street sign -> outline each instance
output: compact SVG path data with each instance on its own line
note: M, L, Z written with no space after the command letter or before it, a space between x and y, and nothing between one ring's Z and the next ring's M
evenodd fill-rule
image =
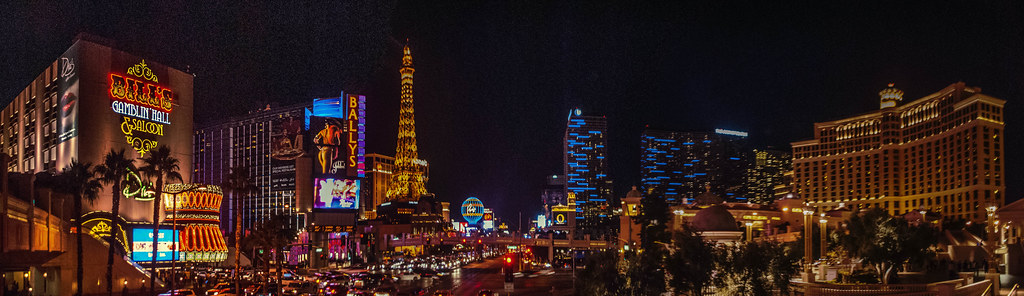
M506 292L513 292L514 290L514 283L512 282L505 282L504 284L504 288Z

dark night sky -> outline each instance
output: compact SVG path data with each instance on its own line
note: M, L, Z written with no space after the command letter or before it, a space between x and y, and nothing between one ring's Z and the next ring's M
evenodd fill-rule
M420 156L432 163L429 190L456 204L473 195L513 222L519 209L528 217L539 211L539 194L545 175L561 172L561 141L568 109L578 106L589 113L608 116L611 172L619 196L639 180L639 134L645 124L672 129L709 129L720 127L750 131L754 145L788 148L788 142L811 138L812 122L832 120L877 109L879 91L893 81L912 101L958 81L982 88L983 93L1006 100L1007 151L1022 150L1024 78L1024 2L989 2L966 4L923 2L902 7L857 2L854 6L695 3L654 4L555 1L439 4L434 1L374 1L311 6L295 3L255 5L166 1L120 4L73 3L64 5L32 2L0 4L0 103L7 102L65 50L79 31L114 39L127 52L183 69L187 64L195 73L196 115L200 123L272 103L291 104L345 92L368 94L368 151L394 155L399 87L400 47L409 38L416 62L415 99ZM1008 200L1017 200L1024 189L1024 164L1018 153L1007 153Z

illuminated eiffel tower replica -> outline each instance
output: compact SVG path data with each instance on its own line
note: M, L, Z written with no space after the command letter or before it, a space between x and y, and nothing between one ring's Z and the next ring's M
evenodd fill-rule
M426 195L423 172L414 162L418 159L413 102L413 69L411 52L407 42L403 51L403 66L400 70L401 76L401 97L399 117L399 126L396 152L392 177L386 195L388 201L418 201L420 197Z

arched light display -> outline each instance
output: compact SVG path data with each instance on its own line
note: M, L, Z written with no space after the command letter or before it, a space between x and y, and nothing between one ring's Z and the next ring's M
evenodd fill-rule
M481 220L483 216L484 208L481 200L475 197L468 197L463 203L461 207L461 212L465 220L471 225L475 225Z
M197 184L169 184L164 186L162 199L165 205L166 223L176 224L175 229L179 231L179 250L186 262L219 262L227 259L227 246L221 230L219 229L220 207L223 198L222 191L219 186Z

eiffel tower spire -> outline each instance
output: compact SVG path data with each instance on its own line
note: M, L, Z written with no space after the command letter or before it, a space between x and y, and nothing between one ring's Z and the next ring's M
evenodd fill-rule
M415 128L413 101L413 75L414 71L411 52L407 40L403 53L403 66L400 70L401 76L401 97L399 117L399 127L393 175L387 191L387 201L415 201L426 193L422 170L413 162L418 159Z

